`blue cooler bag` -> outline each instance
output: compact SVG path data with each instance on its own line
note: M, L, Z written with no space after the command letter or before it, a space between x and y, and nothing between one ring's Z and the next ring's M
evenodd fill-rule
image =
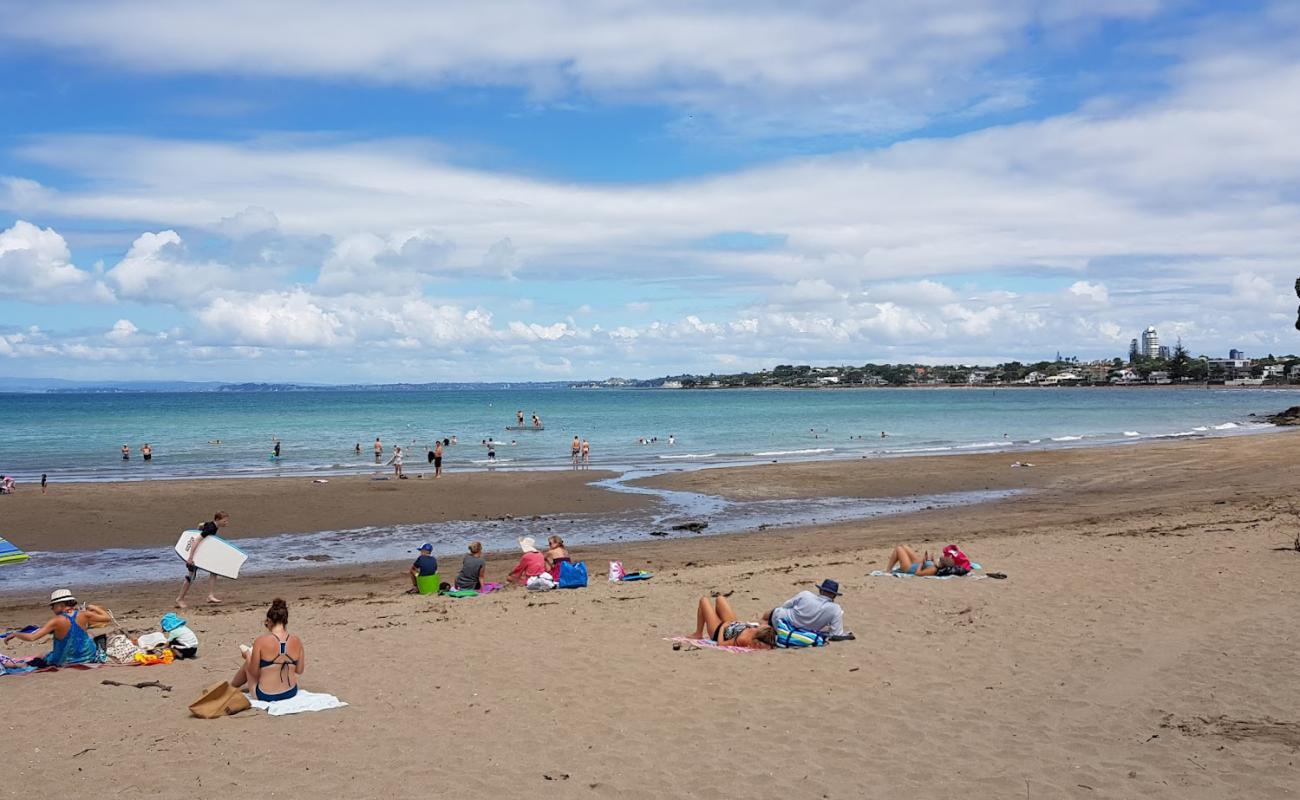
M588 574L585 562L572 563L568 562L561 562L560 569L558 587L562 589L567 588L585 588L588 584Z

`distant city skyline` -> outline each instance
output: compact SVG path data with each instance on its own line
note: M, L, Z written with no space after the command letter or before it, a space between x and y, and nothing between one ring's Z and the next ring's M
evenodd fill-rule
M0 374L44 377L353 383L542 380L754 370L773 363L986 363L1039 359L1059 347L1088 359L1113 358L1150 325L1158 331L1155 354L1180 338L1202 353L1293 351L1295 254L1300 251L1300 161L1294 141L1300 110L1300 6L1137 0L1091 4L973 0L874 5L614 3L517 4L508 14L488 7L381 0L356 9L290 0L273 4L24 3L0 0L0 67L7 76L0 127ZM310 35L266 36L266 30L296 31L311 18Z

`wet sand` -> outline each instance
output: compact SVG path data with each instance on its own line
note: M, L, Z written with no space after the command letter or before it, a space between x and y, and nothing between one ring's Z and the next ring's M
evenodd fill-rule
M225 583L226 604L186 612L203 645L201 659L167 666L0 678L6 714L7 794L40 796L56 774L59 793L150 793L165 784L190 797L324 793L376 798L421 790L506 796L589 797L1045 797L1265 798L1293 796L1300 732L1295 614L1300 605L1300 553L1288 550L1300 527L1291 499L1300 435L1285 434L1086 450L770 466L656 477L655 483L742 497L910 494L963 489L1025 488L1028 493L995 503L832 526L607 545L575 553L593 568L590 589L536 594L518 590L463 601L404 595L403 564L327 569ZM213 722L191 719L184 708L205 685L234 673L238 644L258 634L265 607L274 595L284 596L311 658L303 687L337 694L352 705L341 710L278 719L253 712ZM673 648L663 637L690 632L697 597L720 591L748 618L826 577L840 580L847 623L859 639L816 650L744 654ZM898 541L935 549L951 541L1008 579L919 580L868 576ZM172 583L78 592L110 606L130 629L154 627L176 588ZM43 619L39 599L0 599L0 623L19 624ZM612 557L657 572L649 582L610 585L602 573ZM159 681L173 689L102 686L102 680ZM499 553L489 564L489 579L499 579L514 556Z

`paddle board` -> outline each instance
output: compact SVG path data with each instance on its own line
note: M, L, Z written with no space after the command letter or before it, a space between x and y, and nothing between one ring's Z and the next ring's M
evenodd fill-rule
M247 559L247 555L234 545L213 534L197 552L194 563L198 568L219 576L234 579L238 577L239 570ZM186 530L181 535L175 547L176 554L183 559L188 560L191 550L202 536L199 530Z
M541 431L545 429L544 426L534 426L529 425L525 426L506 426L504 430L511 431Z
M28 560L29 555L3 538L0 538L0 564L16 563Z

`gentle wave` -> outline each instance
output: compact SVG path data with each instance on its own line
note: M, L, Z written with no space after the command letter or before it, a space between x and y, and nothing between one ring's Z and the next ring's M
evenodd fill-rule
M691 454L669 455L660 455L656 457L665 460L676 460L689 459L710 458L717 457L718 453L705 453L703 454Z
M1083 436L1064 436L1060 437L1052 437L1051 440L1056 442L1075 441L1083 440Z
M1218 425L1212 426L1216 430L1227 430L1234 429L1240 427L1237 423L1229 422Z
M1137 431L1124 431L1123 435L1127 437L1137 437L1142 435Z
M799 455L834 452L835 448L812 448L808 449L794 450L784 451L780 450L776 451L764 451L751 453L752 456L768 456Z

